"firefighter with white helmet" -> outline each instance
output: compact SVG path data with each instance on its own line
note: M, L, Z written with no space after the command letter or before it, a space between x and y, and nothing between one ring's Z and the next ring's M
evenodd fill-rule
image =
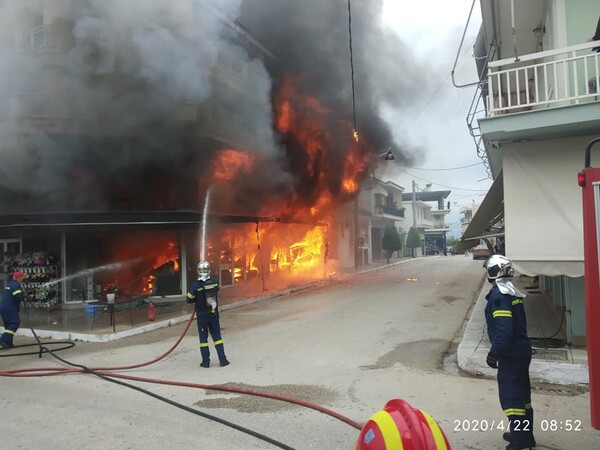
M219 280L215 277L211 277L211 264L207 261L200 261L197 266L198 280L193 283L188 291L186 301L189 303L195 303L197 322L200 344L200 351L202 360L200 366L206 368L210 367L210 353L208 341L208 335L211 335L220 362L220 366L223 367L230 364L225 355L223 340L221 336L218 306L218 292L220 288Z
M514 271L512 263L506 256L495 254L488 258L484 264L488 281L492 286L486 297L487 301L485 315L491 348L486 359L487 364L498 371L497 376L500 402L503 410L509 421L509 432L504 433L503 438L509 442L506 450L528 449L536 445L533 433L533 410L531 406L531 390L529 370L532 354L531 344L527 332L526 316L523 301L525 294L518 290L512 282Z

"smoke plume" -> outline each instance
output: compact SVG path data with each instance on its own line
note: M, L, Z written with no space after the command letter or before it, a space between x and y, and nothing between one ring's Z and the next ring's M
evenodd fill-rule
M339 122L354 123L349 44L347 1L306 0L68 0L53 2L38 0L14 0L0 3L0 94L3 99L0 109L0 201L5 212L66 210L149 209L200 209L199 180L208 179L216 152L225 145L219 142L219 131L206 125L219 122L235 141L226 144L261 156L255 172L233 184L233 190L220 197L228 212L256 213L269 198L307 197L311 203L319 199L304 168L297 142L275 127L276 96L287 73L293 75L302 94L313 97L330 112L328 126L336 138L322 153L313 171L334 169L343 156L346 131ZM379 117L382 105L398 109L415 101L423 87L423 68L414 66L407 46L380 25L381 0L356 0L352 2L352 27L357 129L373 154L393 146L398 159L407 161L412 153L391 138L390 126ZM224 67L235 69L241 64L250 83L241 94L214 74ZM258 46L248 42L247 36L257 40ZM214 108L215 97L224 108ZM340 183L333 173L330 184Z

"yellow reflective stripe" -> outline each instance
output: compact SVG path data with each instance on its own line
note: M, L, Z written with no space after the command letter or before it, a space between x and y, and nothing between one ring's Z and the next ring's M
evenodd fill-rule
M205 343L201 342L200 343L200 347L207 347L209 346L208 342Z
M523 303L522 299L515 299L512 301L512 305L523 304Z
M212 288L216 287L219 285L215 283L216 284L205 284L204 287L209 289Z
M527 403L526 405L525 403L525 407L526 409L530 409L532 408L531 403Z
M8 334L15 335L15 332L11 330L5 329L4 333Z
M193 299L195 296L192 294L188 292L187 295L188 298Z
M512 312L509 310L497 310L493 312L493 318L502 317L508 317L512 318Z
M439 426L435 420L428 414L421 410L421 412L427 421L435 442L436 446L436 450L448 450L446 444L443 434Z
M8 290L12 289L8 286L7 286L3 289Z
M214 344L215 346L221 344L221 345L223 344L223 340L217 340L219 341L215 341Z
M13 290L13 295L19 294L23 292L23 291L19 289L14 291Z
M383 437L386 449L391 449L402 450L404 449L398 428L390 414L382 410L372 416L370 419L377 424Z
M519 416L524 416L527 414L526 413L525 409L515 408L510 408L505 410L504 411L505 415L508 416L514 415Z
M202 291L205 289L202 287L200 287L196 290L198 291Z

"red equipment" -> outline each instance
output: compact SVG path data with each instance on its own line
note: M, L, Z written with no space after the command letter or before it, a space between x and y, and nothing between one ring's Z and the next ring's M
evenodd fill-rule
M155 321L156 317L156 308L154 304L150 303L148 306L148 320L151 322Z
M585 167L577 176L579 186L582 187L583 207L584 264L585 284L586 318L586 324L591 416L591 424L596 429L600 429L600 328L598 324L600 317L600 304L598 300L600 296L599 258L600 216L600 168L590 168L590 154L592 146L600 141L600 136L587 144L585 151Z
M435 420L425 412L412 407L402 399L394 399L387 402L383 410L373 415L361 431L354 450L393 450L397 449L412 450L450 450L451 448L445 435Z

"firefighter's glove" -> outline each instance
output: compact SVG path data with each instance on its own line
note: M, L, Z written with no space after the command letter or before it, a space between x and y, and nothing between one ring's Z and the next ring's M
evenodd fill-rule
M497 357L491 354L491 352L487 354L486 361L486 362L488 366L494 369L497 369L498 367L498 362Z

